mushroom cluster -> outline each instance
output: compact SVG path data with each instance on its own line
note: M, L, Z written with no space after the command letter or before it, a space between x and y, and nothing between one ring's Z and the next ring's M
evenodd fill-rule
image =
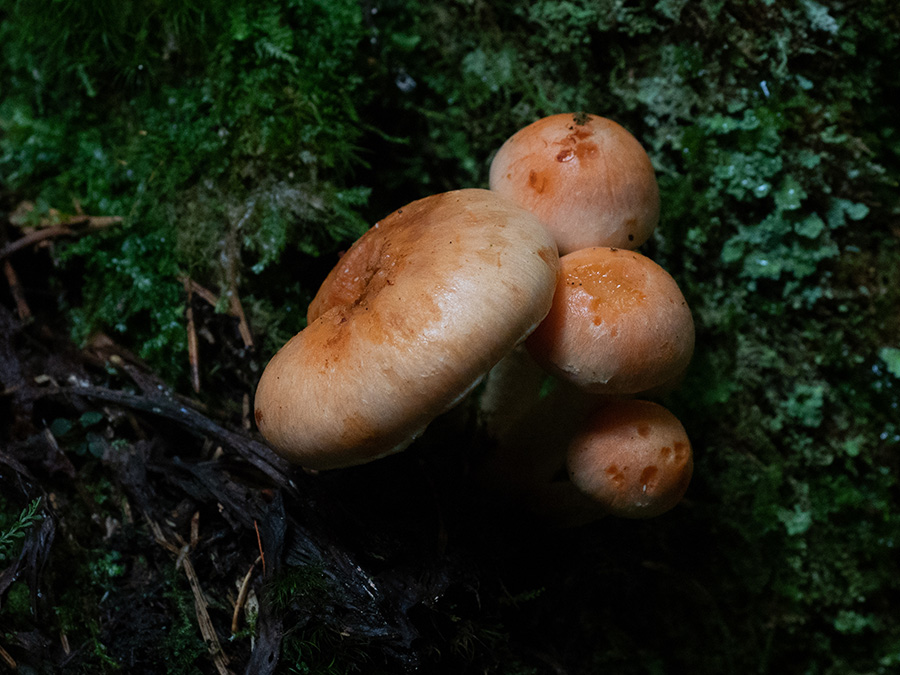
M483 408L486 424L495 435L498 446L486 473L534 512L560 524L579 524L605 514L634 518L654 517L672 508L685 493L693 470L692 449L683 427L670 411L645 399L675 387L687 369L694 347L694 326L690 310L675 280L655 262L635 250L652 235L659 218L659 193L650 159L637 140L618 124L598 116L580 113L554 115L531 124L510 137L496 154L490 170L491 188L533 211L554 235L561 254L560 271L550 312L517 353L507 359L490 374ZM548 375L558 386L548 397L537 396Z
M526 486L534 509L560 513L565 522L578 522L608 513L629 517L652 517L672 507L682 496L691 476L691 448L682 426L660 405L635 399L678 382L692 355L694 336L691 314L675 281L656 263L634 250L652 235L659 217L659 194L651 161L635 138L618 124L598 116L580 113L548 116L513 135L500 149L490 165L490 189L463 189L429 196L404 206L374 225L342 256L309 305L307 327L281 348L265 367L255 395L255 418L260 432L277 453L306 469L321 470L359 465L405 449L438 416L466 397L489 372L481 405L494 429L506 426L493 462L509 485ZM547 372L560 384L550 397L527 396L542 386ZM570 478L557 480L564 468Z

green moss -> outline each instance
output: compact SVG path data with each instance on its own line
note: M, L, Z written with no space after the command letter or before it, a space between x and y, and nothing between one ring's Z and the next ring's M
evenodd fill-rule
M208 650L197 625L196 613L192 593L182 575L173 573L169 579L164 594L166 600L170 603L172 622L166 631L164 641L159 650L160 655L165 655L166 667L167 672L180 675L194 675L203 672L208 661Z
M357 209L366 202L367 188L352 184L352 171L362 164L356 143L365 130L356 110L367 98L358 48L365 34L357 3L321 3L310 0L258 6L252 3L163 3L150 15L118 9L98 20L95 10L69 4L62 13L29 3L15 4L5 22L2 75L15 85L4 91L0 106L0 172L5 184L43 205L72 213L75 202L89 214L124 216L124 225L65 247L63 259L79 269L85 284L70 297L76 338L83 339L97 328L111 329L138 345L140 353L175 376L185 348L181 275L189 275L224 294L236 289L250 294L258 276L283 255L315 256L359 235L365 227Z
M286 568L272 581L267 585L265 593L267 601L271 603L277 610L285 610L293 606L317 606L329 596L329 586L322 568L315 566L292 566Z
M664 209L659 230L645 250L674 274L694 311L698 338L695 360L682 389L667 401L689 428L698 461L689 505L668 549L651 549L671 564L690 559L721 611L696 617L691 627L730 637L699 644L674 639L579 661L620 664L617 654L634 654L626 672L683 671L701 653L696 672L776 670L791 673L886 672L898 662L898 504L900 283L897 194L900 156L895 100L900 81L900 12L887 0L852 7L838 3L713 0L423 3L387 0L365 14L358 3L271 2L267 3L158 3L155 14L116 8L102 16L77 2L56 13L39 4L4 7L1 77L10 84L0 102L0 173L5 184L46 213L52 207L72 212L75 198L88 213L125 215L121 227L66 245L63 258L84 285L66 295L66 307L80 338L103 325L177 377L185 345L181 275L189 274L224 295L237 286L267 355L302 324L305 306L321 276L314 258L342 248L374 218L431 191L485 185L490 158L506 137L543 114L584 110L618 119L642 141L657 167ZM328 595L313 577L286 579L275 596L286 610L297 597ZM325 669L327 634L298 635L291 648ZM627 628L606 623L593 623L633 646ZM668 637L680 636L675 619L660 629Z

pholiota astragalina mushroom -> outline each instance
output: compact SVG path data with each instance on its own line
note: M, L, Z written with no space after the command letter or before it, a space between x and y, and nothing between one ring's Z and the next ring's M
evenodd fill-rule
M695 343L691 313L675 281L657 264L634 250L651 237L659 218L659 195L652 164L637 140L617 123L595 115L576 113L550 116L523 129L503 144L491 163L490 190L462 189L415 200L378 222L349 249L323 283L308 309L308 325L273 356L260 379L254 404L258 428L274 450L292 462L309 469L333 469L366 463L404 449L439 415L456 405L490 372L481 401L489 433L497 432L497 452L485 462L492 485L522 498L534 512L560 524L579 524L605 514L639 517L656 516L674 506L688 485L693 456L685 433L671 453L683 471L674 479L656 477L635 488L632 481L611 499L601 477L610 475L624 485L631 474L583 468L589 456L593 467L625 466L624 454L633 453L636 467L648 443L631 450L613 440L636 411L654 415L653 430L674 416L657 404L628 400L672 385L686 369ZM548 397L538 396L549 378L557 387ZM648 493L665 494L649 503Z
M274 450L292 462L309 469L333 469L365 463L406 448L434 418L457 404L505 354L524 339L549 312L559 268L558 250L548 232L534 215L498 194L483 189L466 189L430 196L407 205L378 222L351 247L324 281L308 310L308 326L282 347L265 368L255 396L255 417L259 429Z

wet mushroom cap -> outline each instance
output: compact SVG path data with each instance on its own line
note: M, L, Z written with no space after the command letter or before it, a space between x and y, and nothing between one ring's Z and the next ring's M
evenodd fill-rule
M530 353L548 372L590 393L610 395L632 395L659 387L676 379L688 366L694 349L694 325L690 310L676 282L662 267L636 251L593 246L561 257L561 268L552 308L545 319L525 343Z
M608 514L629 518L644 518L657 516L671 509L682 499L688 487L693 469L693 454L686 431L678 419L664 407L651 401L623 400L608 403L592 416L571 443L567 451L566 462L570 480L579 490L600 504Z
M598 246L636 249L651 236L659 220L660 201L658 186L650 159L637 139L619 124L603 117L581 113L565 113L543 118L518 131L503 144L491 162L489 188L512 199L537 215L554 235L561 255L583 248Z
M254 408L258 427L272 448L291 461L316 470L362 464L405 448L433 418L452 407L475 386L481 377L538 324L550 308L559 265L557 252L551 237L535 216L489 190L470 189L438 194L406 205L375 225L349 249L326 279L309 308L307 327L293 338L270 360L258 385Z

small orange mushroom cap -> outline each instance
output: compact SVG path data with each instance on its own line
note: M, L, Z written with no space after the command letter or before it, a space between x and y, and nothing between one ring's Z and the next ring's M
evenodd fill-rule
M628 518L647 518L657 516L671 509L683 498L693 473L693 454L686 431L678 419L664 407L653 402L637 400L623 400L608 403L592 416L570 444L565 458L571 482L583 493L598 503L608 514Z
M583 248L601 246L636 249L651 236L659 220L660 202L658 186L650 159L635 137L616 122L599 116L582 113L565 113L543 118L518 131L503 144L492 161L489 180L491 189L510 198L537 215L553 234L561 255Z
M632 395L659 387L676 380L689 364L694 348L694 325L690 310L676 282L661 266L637 252L614 248L594 247L573 252L561 258L561 268L552 307L547 316L525 343L532 357L549 372L587 392L608 395Z

